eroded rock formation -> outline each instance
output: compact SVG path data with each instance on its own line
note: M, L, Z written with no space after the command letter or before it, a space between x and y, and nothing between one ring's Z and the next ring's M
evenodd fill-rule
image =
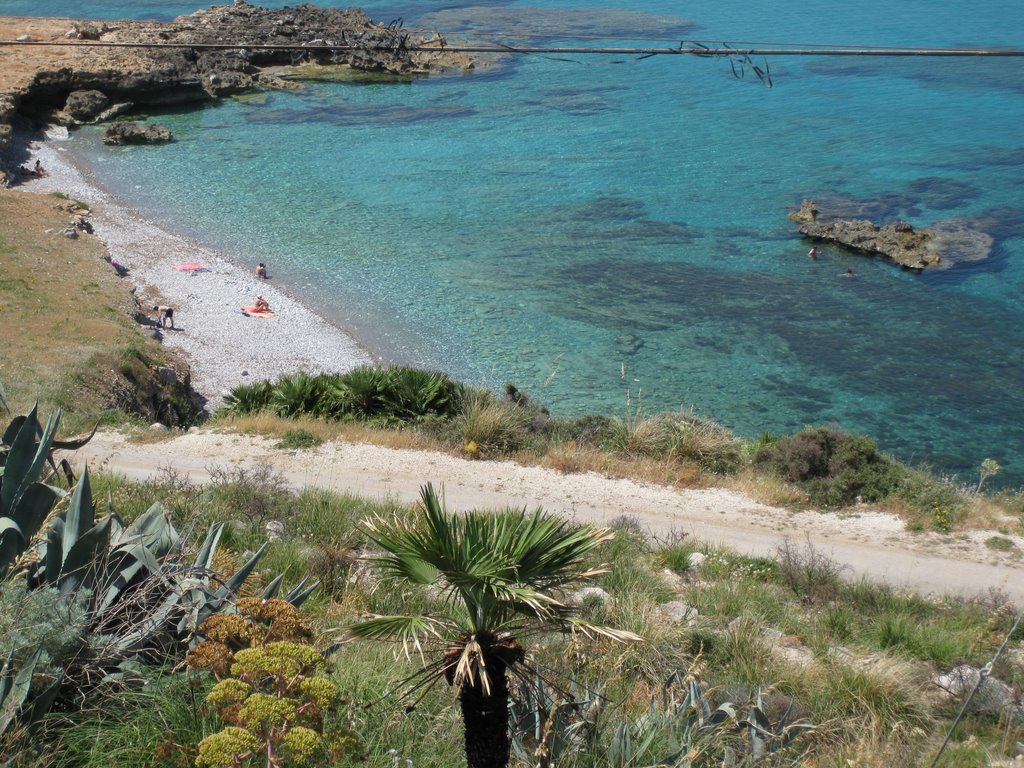
M154 124L146 124L130 121L113 122L107 127L104 133L103 143L110 145L135 144L157 144L171 141L171 133L167 128Z
M21 19L0 17L0 35L9 40L28 34L35 40L65 43L78 39L114 43L154 43L154 47L131 48L54 46L11 47L0 50L0 152L10 143L11 123L17 113L71 124L99 119L109 104L145 106L211 100L259 87L288 87L288 83L263 70L302 63L333 64L403 76L450 69L471 70L477 63L468 55L446 51L438 33L415 33L394 25L375 24L361 9L322 8L307 4L272 10L237 2L231 5L217 6L165 22L143 21L93 22L64 19ZM429 50L408 50L425 45Z
M989 256L993 243L991 235L971 228L965 221L952 219L936 223L930 228L917 229L905 221L880 226L867 219L841 219L819 211L815 201L805 199L798 210L789 213L787 217L796 222L800 233L815 240L837 244L873 256L881 256L911 270L951 266L958 262L979 260Z

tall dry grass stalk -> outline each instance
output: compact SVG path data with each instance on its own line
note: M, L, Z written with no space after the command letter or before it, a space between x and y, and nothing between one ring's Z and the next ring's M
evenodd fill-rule
M475 446L476 452L484 456L498 455L512 453L524 447L529 439L532 414L529 410L515 405L497 400L487 393L474 393L467 396L463 404L462 414L456 419L456 428L461 435L463 446L470 450L469 446Z

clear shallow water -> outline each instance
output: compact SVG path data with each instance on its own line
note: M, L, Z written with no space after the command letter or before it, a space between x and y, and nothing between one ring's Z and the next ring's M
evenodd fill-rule
M771 61L775 89L733 79L727 62L678 58L553 60L531 55L495 72L398 84L327 84L158 118L175 132L176 143L160 148L104 148L95 131L81 131L75 141L104 180L151 211L247 262L267 261L276 278L349 327L386 357L447 370L467 380L497 386L511 380L563 413L624 411L627 391L649 411L690 406L747 435L830 422L871 435L894 454L969 476L987 455L1004 464L1003 482L1024 483L1024 129L1024 64L1021 60L783 59ZM1024 46L1024 13L1018 3L996 0L935 10L935 2L820 3L815 14L794 0L759 9L744 4L701 0L685 9L698 28L686 28L673 4L652 0L631 5L559 3L593 32L632 36L657 21L661 36L870 44ZM924 225L951 217L979 217L996 239L994 255L984 263L921 276L827 248L814 263L784 214L802 198L835 196L873 204L872 213ZM514 4L441 11L438 3L366 5L372 16L452 29L468 18L479 35L499 12L521 32L534 16ZM194 9L165 3L81 3L82 11L62 0L52 15L161 16ZM858 273L852 281L838 277L849 265ZM47 12L42 2L23 13ZM558 13L542 19L558 28Z

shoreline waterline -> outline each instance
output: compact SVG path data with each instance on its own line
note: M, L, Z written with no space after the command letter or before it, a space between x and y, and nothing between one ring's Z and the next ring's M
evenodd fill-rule
M111 193L91 172L83 168L63 139L21 136L18 140L34 161L40 159L47 176L25 180L13 189L44 194L58 192L88 204L95 234L103 243L109 256L130 270L126 278L145 313L156 303L175 307L175 329L158 329L163 345L180 354L190 364L193 389L204 399L206 409L212 413L230 388L264 379L274 379L297 371L338 373L381 361L356 335L330 321L283 287L259 278L231 255L215 249L149 219L126 198ZM266 297L275 315L271 318L247 316L240 308L252 304L257 294ZM204 269L195 273L174 268L176 264L202 263Z

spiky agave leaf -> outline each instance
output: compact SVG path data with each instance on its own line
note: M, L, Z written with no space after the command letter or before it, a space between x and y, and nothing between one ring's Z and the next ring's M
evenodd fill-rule
M17 717L28 696L35 668L42 657L43 652L42 648L38 648L24 663L19 669L14 666L14 650L9 653L0 672L0 735L4 732Z
M64 491L42 482L41 478L60 418L60 411L50 417L45 428L40 426L37 417L37 407L33 406L28 415L16 417L5 431L3 439L4 449L2 454L3 465L0 469L0 576L4 575L26 549Z

